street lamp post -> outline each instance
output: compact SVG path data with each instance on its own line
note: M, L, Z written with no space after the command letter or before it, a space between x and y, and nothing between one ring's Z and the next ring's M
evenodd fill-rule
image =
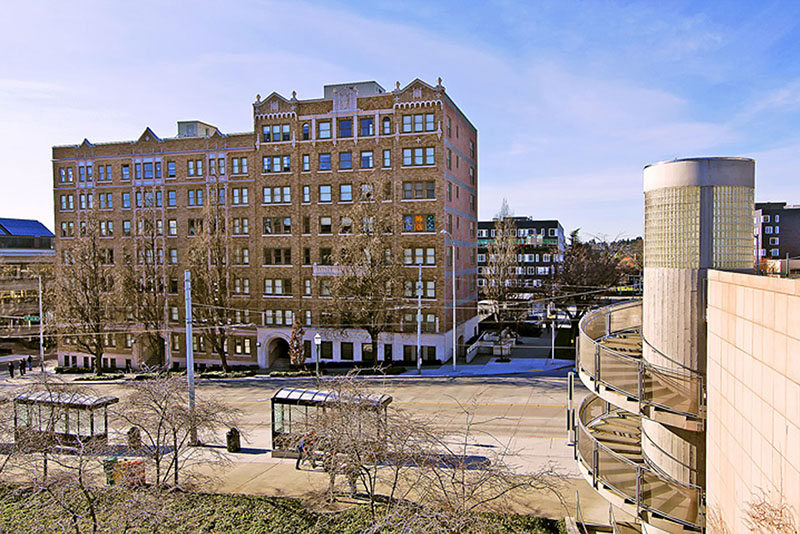
M452 276L452 314L453 318L452 333L453 337L452 352L452 357L453 371L457 371L457 325L456 282L456 270L455 247L455 241L451 233L444 229L439 232L449 237L451 241Z
M322 338L319 332L314 336L314 341L316 352L316 374L318 380L319 378L319 374L320 352Z
M39 349L40 363L40 367L43 374L44 372L44 356L43 333L43 324L44 318L43 314L42 297L42 283L41 274L37 274L38 280L38 299L39 321L39 338L40 344Z

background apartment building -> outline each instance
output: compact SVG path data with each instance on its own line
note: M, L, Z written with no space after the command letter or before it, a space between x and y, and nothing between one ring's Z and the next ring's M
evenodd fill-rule
M543 281L552 275L558 263L562 262L566 245L563 227L557 220L535 220L529 217L510 217L513 224L512 232L519 245L518 263L520 271L514 280L518 283L522 294L527 289L531 292L534 288L541 287ZM491 264L488 252L488 248L496 236L496 221L478 221L478 288L486 287L487 279L482 275L485 268Z
M178 137L160 138L148 127L136 141L53 147L54 183L58 256L74 236L86 214L93 210L112 262L121 262L127 249L135 248L137 231L144 218L152 220L160 236L160 249L153 260L160 265L168 295L170 361L182 365L185 360L183 272L187 267L187 252L202 223L204 205L218 201L229 229L227 262L234 320L233 340L228 349L230 363L268 367L287 358L290 332L295 316L304 324L307 351L316 333L322 334L321 361L396 360L415 358L416 299L409 295L408 309L400 312L393 333L381 335L379 355L367 354L368 335L359 329L335 330L321 326L331 304L325 279L332 252L354 223L343 216L353 204L371 198L373 183L385 186L392 212L392 256L408 267L408 281L417 280L418 264L423 264L423 356L446 361L452 352L451 246L455 251L459 345L476 332L477 131L446 93L440 81L435 87L418 79L388 92L375 82L327 85L322 98L303 100L274 93L253 103L254 132L225 134L213 126L199 121L178 122ZM109 355L109 366L121 366L126 359L134 365L143 355L137 353L135 332L117 335ZM209 365L218 361L195 335L195 360ZM74 364L80 355L66 345L59 350L60 361Z
M755 204L754 218L755 230L756 252L759 259L781 259L786 257L795 258L800 257L800 205L790 205L785 202L766 202Z

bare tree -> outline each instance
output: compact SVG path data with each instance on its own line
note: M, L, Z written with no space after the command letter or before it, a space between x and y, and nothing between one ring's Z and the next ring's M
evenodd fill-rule
M304 364L306 357L303 340L304 330L297 315L295 315L289 341L289 351L290 361L292 365L298 368Z
M487 264L484 270L486 285L483 291L486 298L491 301L492 310L501 329L505 323L514 321L520 313L520 307L513 304L521 290L520 285L522 277L520 272L521 266L519 259L520 249L516 235L516 227L506 199L503 199L501 207L494 220L494 226L495 236L487 248Z
M172 270L165 261L164 221L161 212L153 207L153 191L145 191L145 208L136 212L134 239L131 242L131 247L123 250L123 261L119 263L117 278L118 299L128 310L136 328L140 330L138 337L141 343L141 355L144 362L152 366L163 366L166 361L167 307L167 283Z
M373 358L378 359L378 338L381 333L391 330L397 324L398 308L402 301L394 297L406 275L399 252L395 247L393 203L383 201L391 198L390 182L375 179L361 184L360 199L336 221L339 233L344 235L337 241L337 247L332 252L332 261L337 267L335 275L325 279L322 283L328 284L332 298L331 307L339 318L343 329L351 325L365 330L370 337Z
M573 340L577 335L579 321L591 307L607 296L610 289L619 282L619 258L616 251L605 242L591 244L582 242L578 234L579 230L574 230L570 236L570 241L564 255L564 261L557 266L554 274L543 287L543 293L553 300L554 305L569 316L571 324L571 333Z
M197 333L204 337L211 351L219 357L224 373L229 371L227 356L228 341L233 329L230 305L229 250L229 229L224 205L213 196L204 203L202 224L195 221L194 233L188 251L188 258L192 279L192 296L194 321L199 324L201 330Z
M102 359L107 346L106 334L120 329L114 291L114 249L106 247L101 238L99 223L94 210L80 212L77 235L69 239L62 239L58 252L55 281L52 294L60 336L69 336L79 350L92 356L94 369L97 374L102 374Z
M746 524L751 532L762 534L796 534L800 531L792 507L784 499L782 495L772 498L766 493L762 491L755 494L746 509Z
M324 409L311 414L307 422L307 433L329 476L328 494L333 498L338 494L335 483L337 475L344 475L351 495L363 496L368 500L372 516L372 532L393 531L401 526L403 531L466 532L482 521L481 512L507 511L506 507L524 492L531 490L548 490L559 494L561 477L549 469L530 474L516 473L507 461L512 454L510 447L479 429L486 421L479 421L469 405L462 406L464 424L458 423L455 430L447 431L437 422L419 419L408 413L386 404L381 394L371 393L353 376L325 378L322 384L332 400ZM493 446L488 450L474 445L479 437L490 440Z
M160 487L168 485L171 480L174 487L179 487L179 474L185 471L184 467L197 461L210 462L210 451L191 446L193 431L197 434L199 441L210 438L221 428L232 426L235 420L236 411L217 401L197 397L193 412L189 407L187 385L184 376L166 374L152 379L134 382L131 386L132 391L126 402L115 411L115 416L121 421L137 430L142 439L141 452L147 456L153 464L155 472L155 484Z

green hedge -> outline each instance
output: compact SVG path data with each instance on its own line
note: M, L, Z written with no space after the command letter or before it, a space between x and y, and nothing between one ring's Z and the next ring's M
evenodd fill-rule
M192 533L243 534L354 534L363 532L370 528L369 508L365 506L352 506L336 511L315 511L298 499L279 497L168 492L157 492L151 489L102 488L98 492L97 504L99 533L121 533L120 515L131 512L134 493L159 504L151 513L138 513L137 524L126 531L132 534L188 534ZM70 496L69 501L82 514L77 525L73 525L60 508L45 492L35 492L30 489L1 484L0 489L0 532L62 532L62 525L70 525L69 531L91 532L91 526L83 503L77 494ZM488 514L463 534L555 534L565 532L563 523L531 516L508 514ZM398 531L381 530L386 534L394 534Z

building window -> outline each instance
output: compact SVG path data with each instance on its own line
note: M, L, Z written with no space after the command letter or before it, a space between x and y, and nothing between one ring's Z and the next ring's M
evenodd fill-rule
M319 123L319 139L331 139L331 121L323 121Z
M339 127L339 137L352 137L353 133L352 132L352 119L339 119L338 123Z
M339 169L352 169L352 152L339 152Z
M769 239L769 244L772 245L779 245L779 238L777 237L772 237L770 238Z
M427 114L403 115L403 132L407 133L411 132L434 131L435 129L434 113L425 113Z
M374 136L374 118L362 118L360 121L360 136Z
M310 134L309 128L309 124L305 122L302 126L302 139L305 140L309 140Z
M312 282L310 278L305 278L304 281L304 285L303 294L309 297L312 293L311 289L312 285Z
M449 149L447 149L447 157L446 161L447 167L448 169L452 169L452 151Z
M328 152L327 154L319 154L319 170L331 170L331 156Z
M384 150L383 151L383 168L387 168L391 167L391 151L390 149L386 149Z
M780 254L780 250L778 249L771 249L770 251L770 255L773 257L778 257Z
M340 202L352 202L352 184L340 184L339 189L340 187Z
M319 185L319 202L331 202L331 185Z
M303 154L302 157L302 170L305 172L310 171L310 156L307 154Z
M373 168L373 151L361 151L361 168Z
M410 166L433 165L435 161L434 156L435 152L433 147L428 147L424 148L403 148L403 166Z
M404 223L403 232L435 232L435 216L432 214L415 214L413 215L404 215L403 218Z
M264 258L263 265L291 265L291 248L269 248L265 247L263 251Z
M344 361L352 361L354 358L354 351L353 346L354 346L352 342L340 342L340 359Z
M128 192L123 192L122 195L122 208L125 209L129 209L131 206L131 202L130 193Z
M170 248L169 251L169 258L170 264L176 264L178 263L177 250L176 248Z
M268 235L272 234L279 235L291 235L291 217L263 217L263 235Z
M303 203L310 203L310 186L304 184L303 189Z
M322 297L331 297L331 287L330 280L325 278L321 278L319 284L319 295Z
M410 248L404 249L404 265L416 265L420 264L429 265L435 265L435 249L431 247L427 248Z
M242 157L240 158L232 158L232 174L247 174L248 170L247 169L247 157Z
M248 205L248 188L244 188L233 188L232 205Z
M435 181L418 181L416 182L403 182L403 199L435 199Z
M332 265L332 248L320 248L320 265Z
M383 127L383 134L385 135L389 135L392 133L391 130L391 119L388 117L384 117L382 121Z
M263 187L263 204L272 204L291 203L291 195L290 186L278 186L274 187Z
M333 345L331 341L322 341L320 347L320 359L333 359Z
M320 228L319 231L320 234L328 234L332 233L332 218L328 216L321 216L319 219Z

